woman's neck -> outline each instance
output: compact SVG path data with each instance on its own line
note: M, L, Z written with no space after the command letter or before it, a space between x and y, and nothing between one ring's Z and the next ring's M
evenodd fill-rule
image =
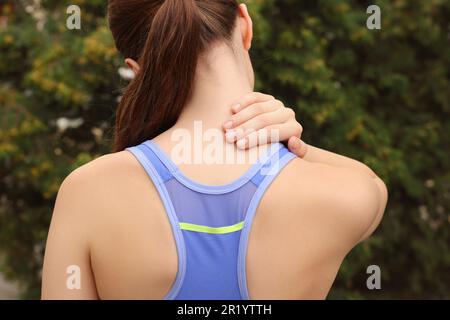
M209 54L208 60L200 63L197 68L196 80L191 98L185 107L175 127L182 128L190 130L193 126L195 121L201 121L204 129L221 129L224 122L229 119L232 114L230 109L236 101L244 95L253 91L253 85L251 80L248 75L244 60L240 61L234 54L230 48L225 45L214 48Z

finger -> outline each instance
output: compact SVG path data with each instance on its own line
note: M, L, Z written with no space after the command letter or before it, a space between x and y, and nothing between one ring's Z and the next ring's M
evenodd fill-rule
M308 148L307 144L303 142L300 138L294 136L289 139L288 146L289 150L296 155L301 158L303 158L306 156Z
M274 143L283 141L287 141L291 136L300 137L299 131L298 127L301 126L296 122L289 122L266 127L257 131L251 132L244 137L240 139L236 142L238 148L243 149L247 149L252 148L256 146L261 146L270 143Z
M228 124L228 126L224 125L225 128L228 129L235 128L241 125L262 114L272 112L282 108L284 106L281 102L277 102L277 100L270 100L270 101L255 103L243 109L237 113L232 116L231 119L232 124Z
M262 102L270 101L271 100L276 100L273 96L257 92L253 92L248 94L247 94L242 97L236 101L234 105L232 107L232 113L236 113L255 103Z
M290 120L290 112L284 109L276 109L278 110L261 114L253 118L241 125L227 132L227 138L232 136L235 140L228 140L229 142L233 142L241 139L248 135L250 132L257 131L264 128L279 124L283 124Z
M271 143L272 138L275 141L279 139L276 137L270 137L270 132L266 129L261 129L263 130L256 131L249 134L245 137L237 141L236 144L237 147L242 150L250 149L257 146L263 146Z

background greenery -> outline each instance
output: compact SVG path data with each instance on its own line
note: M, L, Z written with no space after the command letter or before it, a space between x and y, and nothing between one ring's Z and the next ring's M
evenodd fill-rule
M255 21L256 37L252 52L258 80L258 90L273 94L297 109L298 118L305 127L305 140L312 144L354 157L373 167L389 185L390 199L384 222L371 240L359 246L347 257L329 298L450 298L450 174L449 170L450 108L450 0L411 1L393 0L368 1L247 0ZM75 168L111 150L111 131L117 99L125 82L117 73L122 61L114 47L105 19L106 0L28 0L0 0L0 270L10 279L20 281L24 298L39 298L40 272L47 231L59 183ZM380 265L382 273L382 290L369 291L366 287L366 267L372 264ZM78 4L82 11L82 30L70 31L65 27L68 4ZM382 10L382 30L368 30L366 9L369 4L378 4Z

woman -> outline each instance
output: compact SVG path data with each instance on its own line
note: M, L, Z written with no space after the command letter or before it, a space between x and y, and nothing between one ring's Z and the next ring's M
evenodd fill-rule
M380 223L387 200L385 184L363 163L303 144L299 139L300 129L292 113L271 96L253 93L254 77L248 52L252 41L252 22L245 5L240 5L234 0L110 0L109 5L109 22L117 46L136 75L121 99L117 116L114 154L104 156L76 170L66 178L59 191L48 238L43 274L42 298L48 299L322 299L326 297L344 258L354 246L368 237ZM245 158L250 156L254 146L266 132L276 133L254 163L220 162L202 158L206 155L222 155L231 151ZM197 135L199 122L203 130L227 130L227 136L213 142ZM202 152L200 161L174 161L181 147L187 155L198 154L197 148L214 148L214 153ZM277 140L289 138L290 152Z

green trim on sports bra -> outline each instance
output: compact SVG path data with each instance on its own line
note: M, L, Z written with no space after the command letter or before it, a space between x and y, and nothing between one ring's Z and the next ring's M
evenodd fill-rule
M225 234L235 232L243 229L244 225L244 221L243 221L234 225L221 227L212 227L206 226L187 223L179 223L180 228L183 230L213 234Z

